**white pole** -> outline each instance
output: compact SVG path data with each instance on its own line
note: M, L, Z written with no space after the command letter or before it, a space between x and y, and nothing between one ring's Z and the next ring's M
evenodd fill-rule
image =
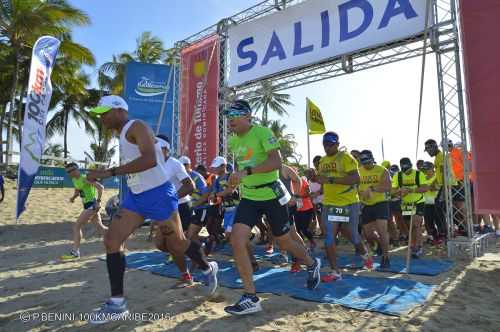
M308 102L308 98L306 98L306 127L307 145L307 152L308 168L311 168L310 157L310 146L309 127L309 114Z
M406 262L406 275L409 276L410 271L411 255L411 251L412 233L413 219L413 215L411 215L410 220L409 236L408 240L408 244Z

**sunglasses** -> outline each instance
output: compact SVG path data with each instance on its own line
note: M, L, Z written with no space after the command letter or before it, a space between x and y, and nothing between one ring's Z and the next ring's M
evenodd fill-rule
M229 119L234 119L246 116L248 113L247 112L239 111L231 111L225 115Z

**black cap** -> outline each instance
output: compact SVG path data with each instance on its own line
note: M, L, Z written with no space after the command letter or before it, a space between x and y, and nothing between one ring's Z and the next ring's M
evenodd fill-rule
M428 161L424 162L424 163L422 167L422 169L426 170L430 170L434 168L434 164L431 162Z
M364 150L360 153L359 157L361 164L367 164L371 162L374 162L374 158L372 152L369 150Z
M247 115L252 113L251 107L248 101L241 99L232 102L228 109L224 110L224 115L229 115L232 113L239 113L242 115Z

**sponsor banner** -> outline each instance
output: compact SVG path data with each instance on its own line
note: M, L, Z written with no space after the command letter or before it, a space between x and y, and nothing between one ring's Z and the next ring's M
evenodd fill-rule
M229 86L235 86L267 76L291 69L324 61L331 58L340 56L419 34L424 31L426 0L309 0L280 12L246 23L229 27L229 58L230 66L227 79Z
M46 122L48 109L52 94L52 87L50 78L53 69L60 44L59 40L50 36L43 36L38 39L33 47L32 58L27 93L23 129L20 163L19 166L16 217L17 220L25 209L25 204L34 181L35 176L39 168L45 140Z
M219 118L218 100L219 84L219 37L214 36L184 49L181 55L182 77L181 85L180 134L180 153L189 156L194 166L199 164L208 165L218 153L219 130L218 126Z
M37 174L34 179L33 188L73 188L73 184L71 178L67 174L64 168L41 166ZM119 187L120 181L119 177L111 177L100 181L106 189L118 189ZM86 174L88 170L80 170L81 174Z
M166 102L160 127L159 133L165 134L172 140L173 116L174 80L175 68L169 65L151 64L147 64L136 62L129 62L126 68L126 77L124 91L124 98L127 102L129 106L129 115L131 118L143 120L156 132L161 111L164 99Z

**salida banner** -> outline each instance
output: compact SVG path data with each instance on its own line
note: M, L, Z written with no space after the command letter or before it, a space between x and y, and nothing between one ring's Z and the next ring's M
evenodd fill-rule
M324 61L328 59L420 34L424 31L426 0L309 0L280 12L246 23L229 27L229 49L230 67L228 75L228 86L235 86L267 76L291 69Z
M194 166L199 164L208 165L218 153L218 128L219 116L218 103L219 81L219 40L217 36L213 36L184 49L181 55L182 78L180 93L181 98L180 119L180 153L189 156Z

